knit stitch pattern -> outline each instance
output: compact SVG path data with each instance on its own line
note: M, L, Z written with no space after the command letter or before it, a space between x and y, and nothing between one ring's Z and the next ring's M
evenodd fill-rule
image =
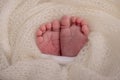
M118 0L0 0L0 80L120 80L120 47L119 43L120 39L119 35L120 33L120 5L119 7L120 1ZM42 58L41 55L42 54L36 45L35 38L35 34L40 25L55 19L59 19L64 15L71 15L79 16L83 18L88 22L90 30L89 39L89 41L76 57L75 60L65 65L61 65L55 60L50 57L51 58Z

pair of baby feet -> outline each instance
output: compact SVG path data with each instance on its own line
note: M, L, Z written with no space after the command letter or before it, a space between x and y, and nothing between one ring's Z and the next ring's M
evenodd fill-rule
M72 57L77 56L77 55L82 48L83 48L85 44L88 40L88 38L89 30L86 21L78 17L72 16L73 17L68 16L64 16L60 19L62 20L54 20L53 22L44 24L40 26L36 34L37 38L36 36L36 42L38 47L42 53L47 54L61 56L65 56Z

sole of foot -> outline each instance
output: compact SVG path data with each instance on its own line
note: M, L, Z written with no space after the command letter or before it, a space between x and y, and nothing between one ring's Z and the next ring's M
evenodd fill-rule
M60 46L59 41L60 39L59 34L60 30L59 32L60 28L60 24L58 20L54 20L53 22L44 24L40 26L36 34L36 42L38 46L38 47L42 53L51 55L55 55L59 56L60 54L60 48L59 44Z
M63 16L61 20L61 24L60 28L61 26L60 38L61 52L62 56L67 56L72 57L77 56L81 49L84 47L88 40L89 28L88 30L87 22L84 20L78 17L74 16L71 17L67 16Z

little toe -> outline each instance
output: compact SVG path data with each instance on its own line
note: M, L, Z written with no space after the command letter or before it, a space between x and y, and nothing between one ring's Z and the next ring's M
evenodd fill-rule
M54 20L52 23L53 32L54 31L59 31L60 29L60 24L58 20Z
M70 26L70 17L68 16L63 16L61 20L61 27L62 29L67 28L71 27Z
M51 23L47 23L46 26L47 30L51 30L52 26L51 27Z
M83 25L82 27L82 31L84 34L84 35L88 36L89 32L88 26L87 25Z
M88 36L89 32L89 29L86 21L82 19L81 24L82 29L81 29L84 35Z

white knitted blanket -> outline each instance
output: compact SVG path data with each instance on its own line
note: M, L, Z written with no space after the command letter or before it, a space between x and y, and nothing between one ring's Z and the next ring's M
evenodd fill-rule
M120 80L120 36L119 38L120 30L120 5L119 7L120 1L118 0L0 0L0 80ZM56 60L52 59L52 57L47 58L43 58L41 57L41 53L37 47L35 41L35 33L40 24L50 21L54 19L60 19L64 14L70 15L74 15L82 17L86 19L89 25L90 30L89 41L79 54L75 59L75 60L65 65L64 66L59 64Z

